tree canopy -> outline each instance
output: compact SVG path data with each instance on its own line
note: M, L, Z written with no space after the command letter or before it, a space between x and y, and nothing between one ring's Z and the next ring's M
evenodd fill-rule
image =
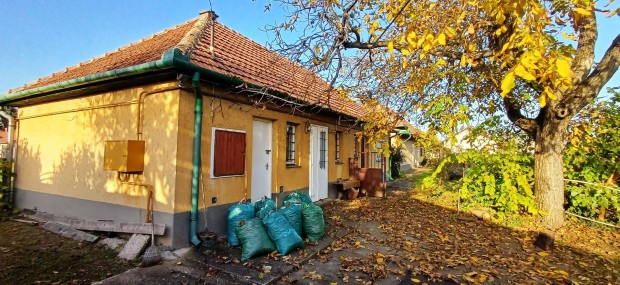
M415 115L418 123L428 124L430 130L451 134L460 124L478 121L503 111L511 122L536 141L535 169L537 204L548 214L545 221L552 229L561 226L563 209L562 153L571 119L585 106L593 101L618 68L620 61L620 34L616 36L599 63L594 62L594 49L598 34L596 15L615 17L618 10L613 3L600 3L584 0L551 1L519 0L515 1L483 0L414 1L408 0L279 0L289 13L286 21L271 28L276 35L275 49L328 78L335 87L347 92L369 108L368 122L372 122L373 129L389 128L389 122L381 108L372 107L380 104L407 115ZM287 32L296 34L295 40L289 42Z

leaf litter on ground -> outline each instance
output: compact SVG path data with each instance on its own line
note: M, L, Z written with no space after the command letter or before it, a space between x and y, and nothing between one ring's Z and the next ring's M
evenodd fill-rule
M335 258L339 261L338 276L343 283L372 284L387 277L411 275L418 281L418 276L423 276L430 282L452 282L470 284L506 284L510 283L525 284L618 284L620 277L620 233L595 229L570 221L557 234L558 241L554 250L549 252L542 251L533 245L537 231L529 228L513 229L477 219L449 208L432 204L421 200L412 193L400 191L385 198L363 198L350 201L339 200L325 207L325 216L330 227L349 227L349 234L334 241L311 262L328 262L330 252L340 254L342 250L370 251L366 258L341 255ZM323 272L309 271L302 277L312 280L328 280L319 276ZM357 225L379 223L375 230L361 229ZM297 282L289 276L283 282ZM381 248L386 250L374 251L369 249Z

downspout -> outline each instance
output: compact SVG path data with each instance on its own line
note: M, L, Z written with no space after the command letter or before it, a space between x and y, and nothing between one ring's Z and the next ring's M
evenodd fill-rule
M0 110L0 116L6 118L9 122L7 134L8 134L7 143L7 147L6 158L10 164L10 172L7 176L9 180L8 186L9 188L9 194L8 203L11 210L13 208L14 200L14 180L13 176L14 168L14 146L13 135L15 123L15 118L11 115L3 110Z
M192 181L191 188L191 203L190 226L190 242L195 246L199 246L201 242L197 235L198 207L199 184L201 161L201 144L203 101L200 82L200 72L195 72L192 79L192 85L196 97L195 102L194 140L193 151Z

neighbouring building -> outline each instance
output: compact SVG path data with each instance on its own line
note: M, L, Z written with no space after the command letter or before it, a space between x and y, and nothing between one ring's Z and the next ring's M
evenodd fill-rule
M392 131L391 136L391 144L393 148L400 148L402 158L402 162L400 163L399 172L404 173L409 172L420 166L425 154L424 152L424 148L418 141L418 140L422 132L405 120L402 120L399 126Z

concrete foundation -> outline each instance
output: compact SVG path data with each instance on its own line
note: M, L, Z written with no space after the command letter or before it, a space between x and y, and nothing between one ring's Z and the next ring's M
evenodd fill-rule
M118 222L144 222L146 213L144 208L136 208L114 204L81 199L21 189L16 189L16 207L23 209L31 209L58 215L92 221L108 220ZM190 212L183 212L174 214L154 211L154 222L165 224L166 230L164 236L156 236L156 244L169 246L173 248L180 248L190 246L189 237ZM227 235L227 221L228 209L237 203L226 203L228 204L217 205L207 208L207 222L206 227L208 231L215 232L220 236ZM334 183L329 183L328 190L328 199L342 199L342 193ZM293 192L289 191L281 193L274 193L271 198L276 202L278 208L282 206L284 199ZM200 208L198 215L198 232L205 231L204 212ZM301 188L293 191L308 194L309 188Z

